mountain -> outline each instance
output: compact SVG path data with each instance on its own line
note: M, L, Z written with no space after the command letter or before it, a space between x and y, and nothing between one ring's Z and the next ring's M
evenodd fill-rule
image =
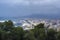
M32 15L24 16L24 18L43 18L46 19L44 18L51 19L60 19L60 15L58 14L30 14Z
M60 15L58 14L29 14L31 15L24 16L20 17L22 16L14 17L0 17L0 20L6 20L4 19L12 20L17 19L15 20L19 19L30 18L34 18L41 19L39 18L44 19L60 19Z

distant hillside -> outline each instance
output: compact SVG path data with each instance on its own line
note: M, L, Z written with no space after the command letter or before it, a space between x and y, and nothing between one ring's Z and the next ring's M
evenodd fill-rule
M54 19L60 19L60 15L56 14L51 15L53 14L32 14L24 17L27 18L43 18Z
M9 19L7 20L12 19L10 20L19 19L30 18L35 18L39 19L42 18L47 19L45 18L50 19L60 19L60 15L58 14L52 14L54 15L50 14L31 14L31 15L20 17L22 16L14 17L0 17L0 20Z

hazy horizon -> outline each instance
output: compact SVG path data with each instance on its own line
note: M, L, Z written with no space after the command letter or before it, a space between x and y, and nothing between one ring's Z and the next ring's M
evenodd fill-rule
M59 14L60 16L60 0L0 0L0 17L14 17L25 16L33 14L42 14L48 16L48 14L50 15L54 15L52 16L57 15L56 18Z

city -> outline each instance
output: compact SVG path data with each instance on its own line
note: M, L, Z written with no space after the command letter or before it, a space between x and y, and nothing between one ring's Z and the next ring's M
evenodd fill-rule
M0 40L60 40L60 0L0 0Z
M56 19L58 20L52 19L37 19L27 18L29 19L20 20L16 22L17 21L13 21L13 22L16 26L20 26L25 30L27 30L34 29L34 25L35 26L41 23L44 23L44 26L47 27L52 28L58 31L60 30L60 20Z

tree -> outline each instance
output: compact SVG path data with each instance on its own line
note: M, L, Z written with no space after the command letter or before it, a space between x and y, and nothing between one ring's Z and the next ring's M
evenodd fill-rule
M20 27L15 27L11 32L12 34L11 35L13 40L23 40L24 38L24 30Z
M45 33L45 29L42 28L38 29L36 28L33 30L35 38L38 40L45 40L46 36Z
M3 23L0 22L0 29L1 31L4 27Z
M44 24L40 23L42 24L39 24L36 26L35 27L32 31L34 32L34 37L35 35L36 40L45 40L46 36L45 31Z
M57 40L60 40L60 31L58 31L57 34Z
M36 40L34 36L34 33L31 31L27 32L26 32L24 36L24 40Z
M57 32L53 29L48 29L47 36L47 40L56 40L56 34Z
M8 20L8 25L11 27L15 26L14 25L12 21L10 20Z
M37 25L36 24L35 28L44 28L44 25L45 24L41 23Z
M0 40L7 40L7 34L6 36L7 32L3 30L0 30Z
M6 21L4 23L4 30L9 31L14 27L13 22L10 20Z

